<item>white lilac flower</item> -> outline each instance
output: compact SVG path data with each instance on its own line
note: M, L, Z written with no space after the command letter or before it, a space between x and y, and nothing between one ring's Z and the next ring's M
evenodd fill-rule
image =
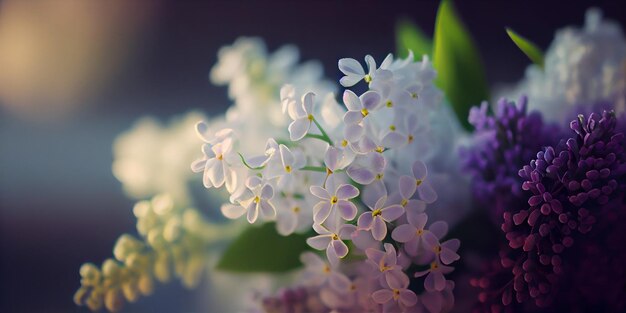
M386 237L387 231L387 226L386 224L394 221L404 214L404 209L400 204L395 204L385 207L384 207L387 197L383 195L376 203L374 207L370 207L371 211L362 213L358 220L358 228L366 230L370 230L374 239L380 241L381 241Z
M403 274L404 275L392 276L386 276L386 280L388 288L381 289L373 293L372 296L375 301L380 304L386 304L391 301L397 302L403 310L416 304L418 300L417 296L413 291L408 289L409 285L409 278Z
M404 243L404 249L409 255L414 256L418 255L418 253L424 254L425 253L431 253L433 242L438 242L438 237L429 229L425 229L428 217L425 213L421 213L407 216L408 223L397 226L392 232L392 238L398 242ZM432 224L430 228L438 230L443 227L441 220Z
M381 97L379 93L375 91L368 91L359 96L357 96L352 90L344 90L343 99L345 105L348 110L343 116L343 120L347 125L358 124L372 112L378 109L381 103Z
M198 146L198 140L193 130L193 125L200 119L206 118L202 113L192 111L172 118L165 124L152 117L144 117L135 122L131 129L119 135L113 143L113 160L112 169L114 176L122 183L125 193L135 199L145 199L161 193L167 193L174 197L179 204L192 203L192 193L189 188L189 182L196 177L192 172L188 170L188 166L196 157Z
M202 149L204 156L200 159L193 162L191 167L194 172L204 172L203 181L205 188L218 188L225 184L228 191L232 193L235 189L237 182L237 176L235 171L232 167L233 163L237 162L237 158L233 150L233 139L229 137L211 146L207 144L203 145Z
M423 162L418 160L419 161L414 162L412 167L413 181L417 188L417 192L421 200L425 201L427 203L431 203L437 200L437 194L433 189L430 183L427 179L428 175L428 171L426 166Z
M424 288L428 291L442 291L446 286L446 280L444 275L453 271L454 267L447 266L442 264L439 259L435 259L427 270L416 272L414 275L415 278L426 276L424 283Z
M373 57L368 55L364 58L368 68L368 72L366 73L361 64L353 58L343 58L339 60L338 65L339 69L345 76L340 79L340 84L345 87L350 87L363 80L367 83L372 82L377 77L383 79L387 79L391 73L385 69L390 63L392 59L391 55L388 55L381 65L381 69L377 70L375 61Z
M260 177L252 176L247 179L246 184L247 190L237 201L239 205L227 204L223 205L221 209L223 214L228 218L235 219L247 213L247 219L250 224L255 223L260 214L266 219L273 219L276 215L276 210L274 206L270 201L274 196L273 186L263 181Z
M384 173L386 165L386 160L381 153L375 152L370 152L363 155L358 155L347 169L346 172L348 176L356 182L363 185L368 185L372 183L376 180L380 180L384 177Z
M267 167L263 173L267 179L277 179L277 188L287 191L294 187L295 173L303 167L305 166L306 160L300 151L296 151L292 152L287 146L280 144L278 154L276 159L267 163Z
M359 196L359 190L354 186L347 184L341 184L334 190L330 191L319 186L311 186L310 192L321 200L315 205L313 210L314 214L314 223L319 224L324 223L335 209L342 219L349 221L354 219L357 213L357 207L349 200Z
M328 263L328 260L325 260L316 254L312 252L304 252L300 255L300 259L304 266L304 269L302 273L302 279L306 284L315 286L319 286L324 285L333 277L339 274L336 268L336 263L335 265Z
M288 128L291 141L297 141L303 138L308 132L314 119L313 113L314 97L315 95L312 93L307 93L302 97L301 104L296 102L292 105L288 107L288 111L289 115L293 121Z
M337 264L341 258L344 258L349 252L347 245L342 241L350 238L351 234L355 228L353 225L346 224L341 226L336 223L331 223L332 227L330 229L318 224L313 224L313 228L319 235L307 239L307 243L313 248L319 250L326 250L326 254L328 259L331 264Z
M309 202L305 199L299 199L292 194L288 194L283 197L275 197L273 201L274 205L277 209L276 228L279 234L286 236L298 231L303 231L311 227L313 222L312 217L312 212L309 208Z
M386 243L384 246L385 251L380 251L382 250L372 248L365 250L367 257L367 264L373 268L372 276L379 279L381 282L385 281L387 276L399 276L404 275L402 266L398 264L398 255L396 250L392 244Z
M584 27L566 27L557 31L553 41L545 53L544 65L543 69L536 65L530 65L527 69L524 78L511 90L502 90L497 94L495 100L504 97L511 99L516 99L523 94L528 96L528 110L539 110L547 120L565 124L569 121L570 114L563 114L569 110L573 112L577 106L597 104L604 101L609 101L618 115L626 111L626 39L621 28L618 23L603 18L601 12L596 9L591 9L586 12Z

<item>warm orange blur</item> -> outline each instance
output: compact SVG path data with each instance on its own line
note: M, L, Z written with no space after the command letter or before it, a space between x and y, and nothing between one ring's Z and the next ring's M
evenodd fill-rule
M136 41L141 39L142 32L154 17L156 1L129 1L119 0L97 1L69 0L37 0L33 1L13 0L0 1L0 105L6 106L10 111L24 116L41 119L57 118L65 115L87 102L89 98L102 88L115 72L121 67L132 51Z

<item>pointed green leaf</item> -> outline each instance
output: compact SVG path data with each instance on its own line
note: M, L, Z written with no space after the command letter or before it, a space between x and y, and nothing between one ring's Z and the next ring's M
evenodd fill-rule
M413 51L416 58L420 60L422 55L426 55L431 56L433 47L432 39L423 32L419 27L408 20L404 19L399 21L396 25L396 33L397 55L402 58L407 58L409 50Z
M297 234L293 234L289 236L283 236L277 233L275 229L275 223L266 223L261 226L251 226L244 230L231 244L226 250L217 264L217 269L226 271L239 272L283 272L291 270L301 266L299 257L302 252L310 249L306 242L308 235Z
M488 87L482 63L478 51L465 27L459 19L451 1L443 0L440 5L437 15L435 29L434 40L433 65L438 74L436 82L453 108L462 125L468 129L472 128L467 120L469 111L471 107L489 99Z
M506 31L509 36L521 51L529 57L532 62L538 66L543 69L544 65L544 58L543 53L539 47L535 44L527 39L521 36L509 28L506 28Z

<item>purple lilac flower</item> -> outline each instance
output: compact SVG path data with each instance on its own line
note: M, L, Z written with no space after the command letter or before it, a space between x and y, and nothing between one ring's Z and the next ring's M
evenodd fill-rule
M593 113L586 119L582 114L569 125L576 135L563 141L559 145L542 149L533 160L519 171L527 205L524 209L505 211L502 227L509 245L500 251L500 260L485 277L473 281L473 285L483 289L478 298L483 305L483 311L510 312L523 308L522 303L532 299L536 307L572 306L574 302L554 303L563 298L563 294L576 294L576 300L589 304L592 298L607 299L612 292L605 292L607 285L623 292L625 279L623 263L614 263L624 260L623 233L615 226L626 213L624 198L626 191L626 156L624 152L624 134L616 130L617 120L614 113L604 111L601 115ZM612 309L625 307L623 297L613 297ZM603 257L597 250L605 250L614 254L612 258ZM590 286L596 286L597 290L582 294ZM608 238L613 238L616 249L609 244ZM589 259L590 255L598 258ZM590 271L597 275L590 276Z
M545 125L539 112L527 113L527 97L521 97L517 104L501 99L497 104L493 115L489 115L489 105L484 101L480 107L472 108L469 115L469 121L475 128L471 146L461 150L462 165L472 176L473 193L477 201L483 206L489 208L490 215L497 224L501 223L502 214L506 208L513 210L521 209L520 204L524 204L520 200L522 196L521 179L516 173L523 165L528 163L543 146L553 143L558 129L553 125Z

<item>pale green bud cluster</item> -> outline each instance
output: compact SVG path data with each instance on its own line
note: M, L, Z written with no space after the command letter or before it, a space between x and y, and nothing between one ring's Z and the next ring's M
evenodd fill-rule
M93 311L99 310L104 306L108 310L113 312L121 310L125 302L134 302L141 296L148 296L153 292L155 280L166 284L173 277L180 279L183 285L188 288L193 288L199 283L203 271L207 265L207 260L210 249L215 244L233 236L232 225L216 225L205 220L197 210L177 207L170 196L160 194L149 201L139 201L132 210L137 218L137 229L141 239L127 234L120 236L113 249L114 258L106 259L100 268L91 263L83 264L80 269L81 286L74 295L74 300L77 305L84 305Z

